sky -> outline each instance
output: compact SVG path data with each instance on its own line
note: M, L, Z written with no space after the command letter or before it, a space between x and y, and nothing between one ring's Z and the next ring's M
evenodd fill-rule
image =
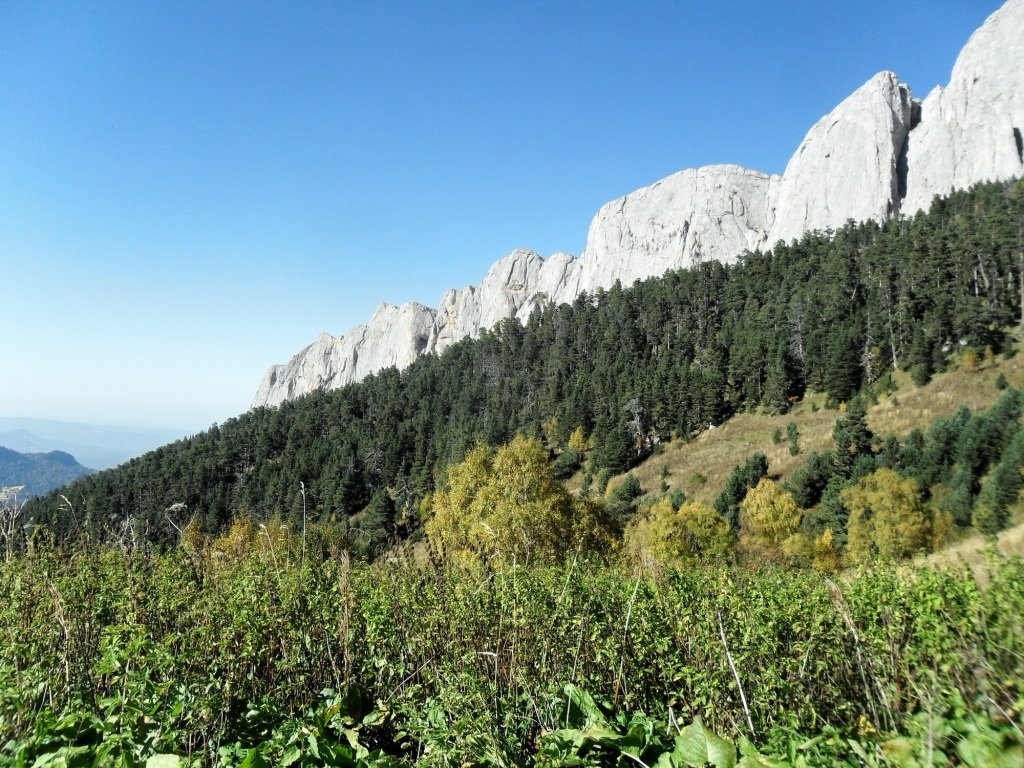
M323 331L339 334L368 319L380 301L436 304L445 289L479 282L491 263L519 246L547 254L582 251L590 220L602 204L684 168L726 161L779 174L811 125L879 70L894 69L919 99L947 79L966 38L1001 4L994 0L627 2L216 2L51 2L0 0L0 345L6 370L0 377L0 416L169 427L193 432L245 411L267 367L284 362Z

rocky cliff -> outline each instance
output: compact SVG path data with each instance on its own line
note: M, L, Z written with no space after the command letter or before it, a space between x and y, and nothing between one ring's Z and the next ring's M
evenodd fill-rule
M390 366L404 368L426 349L434 327L435 311L418 303L406 303L399 307L384 303L379 306L368 323L356 327L340 338L324 333L293 357L287 364L273 366L265 376L254 399L254 405L273 405L322 388L336 388Z
M418 304L381 305L369 322L337 337L325 333L285 364L271 367L260 386L252 405L274 405L320 388L338 387L389 366L405 367L421 353L439 353L461 338L475 336L509 316L524 320L539 305L572 301L579 293L652 276L709 259L732 263L743 252L794 239L809 231L840 228L848 220L884 220L901 211L911 214L928 205L933 196L986 180L1012 178L1024 172L1024 0L1010 0L973 34L958 58L947 88L936 87L923 103L913 101L910 88L889 71L877 74L811 127L780 177L728 164L684 170L602 206L591 223L584 253L578 258L561 252L545 259L530 250L518 250L494 263L480 284L445 292L436 311Z
M933 197L982 181L1014 178L1024 172L1024 0L1009 0L972 35L956 61L947 87L936 87L921 104L920 123L909 135L907 157L907 190L902 210L909 215L928 207Z
M880 220L893 214L900 206L900 157L910 130L913 107L909 88L892 72L881 72L871 79L813 126L787 165L775 204L775 221L768 238L769 244L797 239L810 230L839 229L849 219L860 221L871 219Z

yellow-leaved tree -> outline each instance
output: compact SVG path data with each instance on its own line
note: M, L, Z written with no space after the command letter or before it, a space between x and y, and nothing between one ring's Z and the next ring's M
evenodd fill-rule
M506 445L494 450L484 446L473 448L463 461L449 469L447 486L434 494L432 514L426 524L427 535L444 555L458 559L480 559L501 563L553 562L578 549L604 551L615 545L614 528L599 505L574 498L553 476L546 451L539 440L519 435Z
M916 481L901 476L891 469L881 468L862 478L855 485L841 492L842 501L850 513L847 528L847 558L853 562L863 562L877 556L887 559L905 558L926 547L930 539L931 525Z
M731 537L729 523L710 507L695 501L685 501L676 510L668 498L664 498L646 510L637 514L627 525L624 538L626 551L630 558L642 563L654 562L663 565L688 565L704 560L724 561L731 555Z
M777 562L792 562L806 558L811 547L805 535L799 532L803 512L792 495L769 478L762 478L757 486L749 490L740 505L740 532L738 545L741 553L751 562L767 559Z
M826 528L813 542L811 557L813 567L817 570L827 573L833 573L840 569L842 559L840 550L833 541L833 532L831 528Z
M568 439L568 447L582 455L588 448L588 442L584 428L581 426L575 428Z

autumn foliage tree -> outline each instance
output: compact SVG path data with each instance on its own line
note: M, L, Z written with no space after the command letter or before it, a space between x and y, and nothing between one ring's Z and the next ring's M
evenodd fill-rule
M729 523L711 508L696 501L684 501L677 510L667 496L634 517L626 528L624 539L625 550L630 558L643 563L654 562L663 565L688 565L705 560L722 562L730 557L732 538Z
M741 553L749 560L768 559L778 562L790 562L802 556L807 548L806 537L799 532L803 512L790 493L769 478L763 478L746 495L740 505L740 532L738 545Z
M930 539L931 527L918 485L912 478L904 478L891 469L883 468L870 473L841 493L844 504L850 512L848 527L847 558L853 562L863 562L876 557L887 559L905 558L926 547Z
M445 556L465 560L480 559L495 563L522 563L553 562L578 549L604 551L613 547L616 540L613 528L599 505L575 498L554 478L545 448L538 439L519 435L506 445L495 450L481 445L472 449L463 461L449 468L446 486L434 494L432 515L425 525L428 537Z

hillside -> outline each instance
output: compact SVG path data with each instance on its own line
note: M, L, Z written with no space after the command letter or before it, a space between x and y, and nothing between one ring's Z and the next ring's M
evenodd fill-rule
M1005 331L1020 319L1021 251L1024 245L1024 182L983 185L936 201L929 212L882 228L873 223L850 225L834 233L817 233L764 253L748 253L735 265L709 263L535 312L524 325L508 319L492 333L456 344L440 356L423 356L402 372L390 369L356 384L252 412L76 484L74 497L95 515L94 523L134 516L157 538L175 535L164 511L171 505L185 504L205 531L219 531L238 513L330 522L343 528L374 501L372 541L381 542L416 529L419 506L437 487L445 469L478 442L499 446L519 432L541 436L571 475L570 437L580 429L590 444L591 471L621 472L643 460L656 444L675 436L683 441L720 430L728 418L760 409L783 413L810 391L838 404L867 386L875 389L893 367L922 383L958 360L952 349L1001 352L1009 342ZM32 503L29 514L63 534L73 532L61 500L52 496ZM809 413L810 400L798 407L798 415L827 424L829 415ZM728 429L756 433L758 423L740 421ZM808 425L809 450L816 430Z
M24 486L21 497L43 494L89 474L94 471L81 465L69 454L59 451L53 451L45 453L22 453L0 446L0 487Z
M260 384L252 405L273 405L319 389L334 389L393 365L402 369L424 353L441 353L462 337L476 337L510 317L525 322L534 311L550 304L572 303L578 296L708 262L734 263L744 252L789 242L814 231L841 229L849 220L884 223L927 209L934 197L984 181L1013 179L1024 173L1021 130L1024 120L1024 0L1009 0L972 35L958 56L947 86L937 86L922 101L893 71L878 72L808 129L780 176L726 164L683 170L605 204L591 220L585 249L578 258L561 252L545 258L529 250L518 250L495 262L480 283L444 293L436 310L417 303L381 304L369 321L338 337L325 332L285 364L272 366Z
M812 452L831 449L833 428L843 412L839 407L829 407L826 394L809 392L788 413L768 413L764 409L737 414L719 427L705 431L692 441L673 441L630 470L650 497L658 494L666 466L668 471L666 481L670 488L683 490L689 497L710 505L734 466L758 451L766 455L771 476L783 481L789 480ZM926 431L936 419L950 416L964 406L974 411L988 409L1006 392L995 383L1002 377L1010 387L1024 388L1024 360L1020 355L1023 330L1018 326L1009 334L1004 352L987 361L970 352L967 367L962 359L951 360L951 370L936 374L927 384L917 386L907 372L897 371L891 375L891 389L881 392L867 410L868 423L876 436L904 438L914 429ZM791 454L785 437L789 423L796 424L799 436L799 454ZM578 491L583 475L578 473L566 484L571 490ZM625 473L611 477L608 488L612 491L623 482ZM773 437L777 430L782 437L779 443L774 442Z
M180 430L67 422L48 419L0 417L0 444L21 453L44 453L55 450L71 454L83 465L98 470L111 468L188 433L184 428Z

